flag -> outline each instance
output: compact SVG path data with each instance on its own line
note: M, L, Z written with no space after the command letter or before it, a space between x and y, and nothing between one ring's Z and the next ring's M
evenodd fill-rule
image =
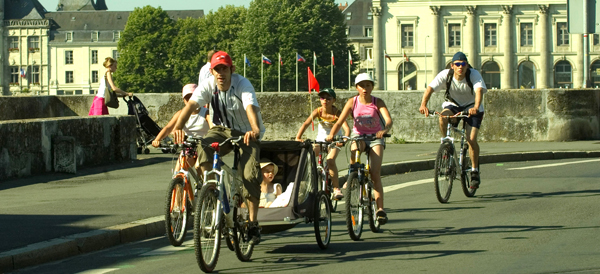
M20 73L21 78L25 78L26 77L26 73L24 69L22 68L20 69L21 75Z
M386 51L384 51L384 54L385 58L386 58L390 61L392 61L391 57L388 55Z
M404 57L407 62L408 60L408 58L404 51L403 52L403 57Z
M267 56L262 55L262 62L270 65L272 64L271 60L266 57Z
M351 52L349 50L349 60L351 66L353 63Z
M320 89L319 82L318 84L317 80L310 69L310 67L308 67L308 85L309 93L311 93L312 89L314 89L318 92Z
M306 61L305 58L298 54L297 55L297 61L305 62Z
M334 59L334 55L332 50L331 53L331 62L332 66L335 66Z
M279 61L282 66L283 66L283 62L281 56L279 56Z
M249 68L251 66L250 63L249 59L246 57L245 58L245 62L248 66Z
M317 59L316 52L313 52L314 63L316 64Z

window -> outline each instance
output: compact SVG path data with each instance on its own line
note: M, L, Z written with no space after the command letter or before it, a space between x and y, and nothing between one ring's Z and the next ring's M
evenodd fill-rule
M591 77L591 86L596 88L600 87L600 61L597 60L592 63L591 68L590 79ZM593 35L596 37L599 35Z
M413 26L412 24L408 25L409 24L405 25L401 25L402 37L402 39L401 44L402 42L402 47L412 47L414 46L413 41L414 41L413 30Z
M569 45L569 40L568 27L566 22L560 22L558 23L557 24L557 45L560 46L564 46Z
M447 45L450 47L460 47L461 43L460 42L460 34L461 36L460 24L449 24L448 27L449 44Z
M364 32L365 37L372 37L372 27L365 27L365 34Z
M564 60L558 62L555 67L555 73L554 77L555 81L555 88L561 88L559 87L568 88L572 88L572 70L571 66L569 62Z
M349 34L349 27L346 27L345 31L345 35L348 36Z
M500 69L497 63L493 61L489 61L482 65L481 71L482 77L488 89L493 88L500 88Z
M115 41L119 41L120 39L120 31L114 31L113 34L113 40Z
M353 13L349 12L347 13L346 14L346 20L351 20L352 16L352 14Z
M93 83L98 83L99 81L98 75L98 71L92 71L92 76L91 74L92 82Z
M116 60L118 60L119 56L119 54L117 50L113 50L112 54L112 58Z
M31 36L33 37L28 37L28 47L31 49L38 49L40 48L39 43L39 37L35 36Z
M411 62L403 62L400 66L398 72L398 77L400 80L398 83L398 90L413 90L417 88L417 68L415 64Z
M32 66L31 69L31 74L30 72L31 78L31 82L35 84L39 84L40 82L40 66Z
M96 50L92 50L91 53L91 63L94 64L98 64L98 51Z
M495 23L491 23L487 24L484 24L485 45L487 47L493 47L497 46L497 27Z
M91 41L93 42L97 42L99 37L99 33L98 31L94 31L93 33L92 31L91 37Z
M373 13L372 12L368 12L367 16L367 20L372 20L373 18Z
M596 34L593 34L593 45L596 46L600 44L600 35Z
M530 61L524 61L519 65L518 70L518 74L519 88L524 89L534 89L535 87L535 80L536 76L535 73L536 72L535 65Z
M73 75L73 71L66 71L65 74L65 83L72 83L74 82Z
M73 64L73 51L65 51L65 64Z
M20 72L18 67L10 67L11 75L11 83L17 83L19 82Z
M533 46L533 23L521 23L520 26L520 37L521 41L520 42L521 46Z
M366 54L367 60L372 60L373 48L366 48Z
M66 35L66 41L68 42L72 42L72 32L67 32Z
M15 48L13 49L18 49L19 47L19 41L18 37L10 37L9 40L9 48L11 49Z

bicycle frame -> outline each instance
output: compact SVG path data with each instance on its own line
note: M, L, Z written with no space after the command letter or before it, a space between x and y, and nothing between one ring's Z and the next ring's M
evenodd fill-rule
M173 178L181 177L184 182L183 200L189 199L192 205L195 198L195 194L194 190L198 190L199 183L201 180L197 173L195 167L191 166L188 161L190 157L196 158L196 154L194 146L187 143L183 148L179 155L177 162L173 171ZM190 182L190 175L192 176L194 185L192 187L192 182ZM173 209L175 201L173 199L171 206ZM183 204L184 209L187 205Z
M458 128L453 126L450 122L448 122L446 136L441 138L441 143L448 142L452 145L452 159L456 166L460 168L461 173L466 171L463 168L462 157L464 145L466 140L465 135L465 125L466 121L463 119L461 124L463 124L462 129L458 129ZM451 137L452 132L459 134L461 142L460 147L460 152L457 160L456 150L454 144L455 138ZM457 118L464 118L469 116L463 115L459 115L455 117Z

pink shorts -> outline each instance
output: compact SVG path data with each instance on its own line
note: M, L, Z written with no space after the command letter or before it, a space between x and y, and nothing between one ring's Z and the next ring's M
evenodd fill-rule
M108 115L108 109L105 104L105 99L101 97L94 97L93 103L92 104L88 115L90 116L101 115Z

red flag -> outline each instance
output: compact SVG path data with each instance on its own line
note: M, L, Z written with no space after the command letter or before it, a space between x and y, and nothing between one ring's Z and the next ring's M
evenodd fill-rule
M404 57L407 62L408 60L408 58L404 51L403 52L403 57Z
M332 66L335 66L334 59L334 55L332 50L331 53L331 62Z
M349 53L349 57L350 65L354 64L353 63L352 56L350 52Z
M313 89L318 92L320 88L319 84L317 81L317 80L314 75L310 69L310 67L308 67L308 84L309 94L311 93L312 89Z
M390 61L392 61L391 57L388 55L386 51L384 51L384 54L385 58L386 58Z

